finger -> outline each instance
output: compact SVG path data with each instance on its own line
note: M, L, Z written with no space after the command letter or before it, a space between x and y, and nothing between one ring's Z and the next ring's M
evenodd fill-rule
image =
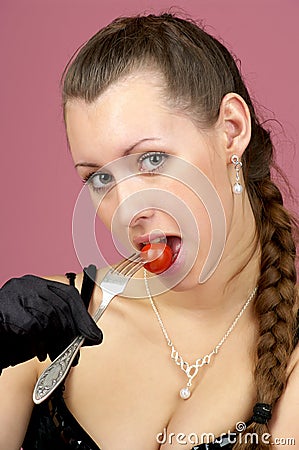
M68 305L71 314L77 329L79 333L83 336L89 341L89 345L96 344L100 344L103 339L103 335L101 330L99 329L94 321L86 310L82 299L77 289L71 286L65 285L69 288L67 291L57 286L52 286L52 285L48 288L54 293Z

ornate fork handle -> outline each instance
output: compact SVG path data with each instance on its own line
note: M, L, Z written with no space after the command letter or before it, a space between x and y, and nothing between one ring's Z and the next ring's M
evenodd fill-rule
M56 388L64 379L71 367L72 363L84 341L84 336L77 336L72 342L50 365L41 375L37 382L33 393L33 397L34 403L38 404L45 400Z
M35 404L39 404L49 397L66 376L72 365L72 363L83 343L85 338L82 336L77 336L71 343L44 371L39 378L35 386L33 393L33 400ZM114 296L107 292L103 291L103 298L100 306L93 317L94 321L97 322Z
M77 336L73 341L50 365L41 375L37 381L33 393L33 399L34 403L39 404L51 395L58 385L63 381L71 367L73 361L84 341L84 336ZM93 318L96 323L102 315L113 298L117 295L122 293L131 277L144 265L144 259L140 256L139 252L135 253L128 258L109 270L103 279L100 285L102 292L102 301Z

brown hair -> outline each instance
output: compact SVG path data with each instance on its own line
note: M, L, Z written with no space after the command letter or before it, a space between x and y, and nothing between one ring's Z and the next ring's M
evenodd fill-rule
M295 344L296 308L296 276L295 261L296 251L294 241L295 222L284 207L281 193L271 178L270 169L273 165L273 148L269 131L263 128L258 119L248 92L233 57L221 43L190 20L186 20L170 14L163 14L159 16L151 15L117 19L94 35L69 64L64 77L63 90L64 106L68 100L74 98L82 98L89 102L94 101L108 86L136 70L149 69L156 70L163 75L166 81L166 99L175 107L191 115L203 126L211 126L217 121L222 98L229 92L234 92L242 96L249 108L252 122L252 133L250 142L242 158L244 180L255 218L257 230L257 236L261 250L260 277L258 281L258 292L253 305L259 325L259 339L257 345L257 358L255 374L257 396L256 401L274 406L284 390L286 382L286 368ZM260 442L257 444L235 444L235 449L264 449L272 447ZM268 431L266 425L254 423L246 430L260 434Z

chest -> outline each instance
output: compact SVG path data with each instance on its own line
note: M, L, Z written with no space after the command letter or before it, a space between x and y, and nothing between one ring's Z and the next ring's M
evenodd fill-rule
M187 401L180 398L179 391L188 381L186 375L170 357L170 349L162 338L153 341L148 334L147 324L137 330L127 324L114 327L113 338L108 323L104 332L104 343L100 346L81 349L80 364L70 372L66 385L65 400L70 410L86 431L102 449L127 450L182 449L182 440L185 440L184 448L192 448L205 432L218 437L221 433L234 430L237 422L246 420L250 417L255 398L255 392L252 373L252 353L253 339L244 340L240 346L240 337L237 333L211 361L209 365L201 367L193 382L191 397Z

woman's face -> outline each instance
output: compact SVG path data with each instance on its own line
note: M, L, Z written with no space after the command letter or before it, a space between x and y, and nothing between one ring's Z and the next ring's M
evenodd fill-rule
M227 166L227 157L223 144L223 130L217 125L208 130L201 131L189 117L167 107L157 78L151 74L138 74L111 86L95 101L89 104L82 100L70 100L66 106L66 121L67 133L73 159L79 175L84 180L88 180L93 196L101 198L98 214L107 228L113 229L115 220L120 234L125 230L133 246L139 250L142 244L165 234L179 256L174 266L179 273L184 265L184 259L197 245L194 235L194 223L198 229L200 236L200 244L193 267L182 283L184 288L189 288L198 283L198 276L208 255L213 233L208 211L210 205L202 198L200 191L200 179L208 178L221 200L228 228L232 217L232 203L231 182L229 178ZM181 224L186 218L186 212L191 212L194 222L189 236L189 227ZM198 177L194 178L194 169L198 170ZM167 173L175 173L175 176L167 176Z

